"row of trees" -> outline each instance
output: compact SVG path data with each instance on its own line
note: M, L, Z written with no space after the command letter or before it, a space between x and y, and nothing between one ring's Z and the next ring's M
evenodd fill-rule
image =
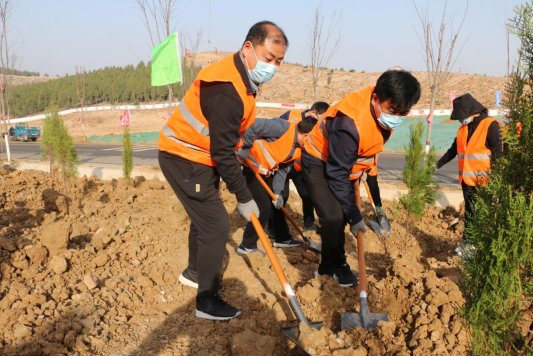
M49 81L22 85L13 87L11 92L10 105L11 114L16 117L44 111L52 104L61 109L91 105L103 102L112 103L138 103L154 101L166 101L169 94L167 87L152 87L150 82L151 74L151 65L141 62L136 66L131 65L123 67L107 67L103 69L87 72L80 70L76 74ZM182 97L185 90L183 85L175 84L172 91L178 99ZM199 71L200 67L187 65L183 66L195 74Z

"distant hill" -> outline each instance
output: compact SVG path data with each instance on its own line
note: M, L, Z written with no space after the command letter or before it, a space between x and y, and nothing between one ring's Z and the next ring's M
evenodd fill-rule
M140 64L136 66L111 67L87 73L86 81L87 87L86 101L89 105L103 102L118 103L134 103L167 100L165 88L150 88L150 65ZM55 102L61 108L77 107L79 100L76 96L76 77L72 75L60 78L37 76L13 76L15 86L11 103L13 116L21 116L42 111L51 103ZM257 99L260 101L290 103L312 103L311 71L308 66L284 63L272 81L262 87ZM469 92L488 108L494 108L496 91L504 92L507 78L475 74L453 73L450 79L438 96L437 108L450 108L450 92L454 91L457 96ZM348 93L370 85L374 85L380 73L339 69L323 69L318 85L318 100L323 100L331 103L340 99ZM209 65L232 53L230 52L199 52L194 57L194 64L200 66ZM413 72L422 85L422 96L415 108L427 108L429 104L429 86L426 72ZM175 84L175 92L179 100L184 89Z

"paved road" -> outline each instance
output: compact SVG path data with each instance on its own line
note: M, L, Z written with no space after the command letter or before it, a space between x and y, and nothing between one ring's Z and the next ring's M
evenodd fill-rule
M122 164L121 157L121 145L85 144L77 144L76 147L81 163L91 163ZM378 164L380 179L386 181L401 181L401 172L403 171L405 159L403 154L385 153L381 153ZM10 143L12 159L18 160L40 160L40 150L39 143L25 143L14 142ZM134 164L148 166L157 166L157 149L153 146L134 146ZM437 176L440 185L457 185L457 163L454 161L449 163L438 171ZM0 156L5 157L5 147L0 148Z

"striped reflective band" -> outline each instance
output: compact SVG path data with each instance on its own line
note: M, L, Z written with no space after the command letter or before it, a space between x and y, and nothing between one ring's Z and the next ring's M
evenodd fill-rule
M357 163L361 163L372 162L374 161L374 157L372 156L368 157L364 157L364 156L362 157L358 157L357 159Z
M308 141L311 145L313 147L311 147L315 152L315 153L319 155L321 160L324 161L326 161L327 160L325 156L322 153L316 146L314 143L313 139L311 135L310 135L308 136L307 137Z
M270 171L266 168L259 164L254 158L250 151L246 149L242 149L238 152L244 152L245 160L246 165L252 164L257 170L261 175L268 176L270 175Z
M179 110L186 122L196 131L203 136L209 137L209 128L206 126L195 117L189 110L185 104L183 100L179 103L178 108Z
M276 167L277 163L272 157L266 148L263 140L257 140L256 142L258 145L268 163L271 168Z
M487 176L490 174L487 172L480 172L482 171L476 172L469 172L459 171L459 176L468 177L480 177Z
M162 133L168 138L188 148L192 149L210 156L210 153L203 149L199 147L183 141L177 138L174 134L171 128L167 125L165 125L162 129Z
M491 158L491 154L458 154L458 159L477 160L484 160L489 159Z

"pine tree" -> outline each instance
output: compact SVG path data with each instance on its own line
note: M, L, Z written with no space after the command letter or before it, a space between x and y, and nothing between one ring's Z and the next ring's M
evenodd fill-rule
M463 288L466 304L463 312L472 329L473 340L472 347L474 354L533 354L530 324L526 315L533 299L533 131L533 94L531 90L533 86L533 2L515 7L515 16L509 23L511 30L521 39L520 62L517 70L512 76L506 90L506 103L510 111L511 122L505 136L505 148L503 157L494 163L489 182L486 186L479 189L473 208L473 219L467 231L469 239L477 249L464 260L464 270L465 278Z
M410 129L410 139L409 144L404 147L406 152L406 158L405 169L403 173L403 180L408 189L408 193L400 197L400 202L410 216L418 218L423 216L427 205L435 203L438 186L433 176L436 170L436 161L434 147L426 155L422 139L424 128L422 122L418 121L411 124Z
M128 127L124 128L122 154L123 168L124 178L130 179L133 166L133 153L130 135Z

